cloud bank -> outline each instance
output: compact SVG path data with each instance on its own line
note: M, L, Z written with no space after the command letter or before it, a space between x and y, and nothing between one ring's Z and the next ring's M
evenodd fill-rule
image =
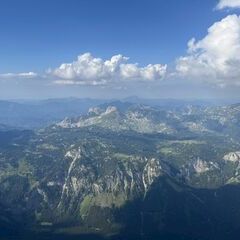
M144 67L140 67L137 63L128 63L129 58L119 55L112 56L110 60L104 60L100 58L95 58L89 53L84 53L86 54L79 55L77 60L71 63L64 63L59 67L53 70L50 70L49 73L53 76L59 78L55 82L59 84L71 84L94 85L104 85L110 83L118 82L139 81L160 81L165 77L167 69L167 65L157 64L150 64Z
M220 0L217 6L216 7L217 10L221 10L227 8L240 8L240 0Z
M0 74L0 79L14 79L25 78L30 79L38 77L38 74L34 72L25 72L21 73L8 73Z
M194 38L189 41L188 46L188 53L186 56L180 57L177 61L176 69L179 76L188 78L194 80L198 80L219 85L219 86L232 85L240 85L240 17L236 15L230 15L220 21L213 24L208 30L208 34L202 39L198 41Z

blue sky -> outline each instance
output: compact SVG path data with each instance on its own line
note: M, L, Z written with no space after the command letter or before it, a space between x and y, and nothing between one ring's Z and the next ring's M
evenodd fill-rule
M81 97L99 97L114 96L123 97L133 95L138 95L144 97L193 97L190 92L200 92L198 98L210 97L211 93L221 97L235 96L236 88L240 82L237 76L226 84L226 72L229 66L223 65L221 61L209 71L209 76L202 75L202 66L199 67L199 59L188 58L184 63L181 58L189 55L189 39L196 38L194 47L198 52L210 51L212 46L200 41L208 36L208 28L229 16L237 16L228 21L229 27L233 21L238 31L239 6L230 5L217 10L215 9L219 1L213 0L97 0L43 0L39 1L25 0L1 0L0 8L0 98L40 98L76 96ZM91 71L89 79L87 75L92 69L84 73L81 65L92 64L99 57L103 62L98 66L98 70L94 75ZM122 56L113 74L106 66L105 62L118 53ZM187 61L188 66L196 67L194 74L188 70L184 76L178 72ZM72 63L77 62L63 72L58 69L62 63ZM233 54L223 61L238 62L238 58ZM238 52L237 43L240 38L229 42ZM83 57L81 61L77 61L77 57L90 52L90 56ZM197 79L212 78L207 84ZM232 0L221 0L231 5ZM209 55L202 57L206 59L210 59ZM98 71L104 67L104 73ZM150 64L154 67L146 68ZM198 77L195 72L200 72ZM122 58L127 56L129 60ZM71 71L70 75L65 73ZM167 65L167 70L163 68ZM224 77L220 74L224 72Z

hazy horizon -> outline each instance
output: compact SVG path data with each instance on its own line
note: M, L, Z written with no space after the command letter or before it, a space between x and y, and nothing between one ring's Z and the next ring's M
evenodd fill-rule
M197 98L192 97L184 98L172 98L174 97L156 98L158 97L153 98L133 96L120 97L116 98L112 97L98 97L100 98L94 97L82 97L72 96L68 96L66 97L56 97L36 98L0 98L0 101L19 102L25 102L23 101L30 102L44 101L65 100L95 100L116 101L120 101L127 102L128 100L132 101L137 100L142 101L140 100L160 101L158 102L165 101L183 101L187 102L198 101L203 101L209 102L213 101L220 102L232 102L239 103L240 101L240 97L226 98L210 98L212 97L206 98Z

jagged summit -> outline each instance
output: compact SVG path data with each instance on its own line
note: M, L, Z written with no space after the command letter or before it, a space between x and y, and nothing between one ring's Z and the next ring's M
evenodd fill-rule
M73 119L66 118L55 126L65 128L77 128L93 126L101 127L110 129L114 131L120 131L125 130L130 131L130 130L142 133L151 133L155 132L160 133L171 133L175 131L171 126L167 125L168 113L163 111L158 110L144 105L117 102L89 109L88 114L85 116Z
M238 162L240 162L240 151L236 151L238 152L231 152L225 155L223 159L227 161Z
M183 130L193 134L204 133L211 134L227 134L227 131L234 126L234 128L240 128L239 119L240 120L239 105L218 107L207 107L187 105L182 108L165 109L151 107L147 105L128 103L118 101L94 107L89 109L88 114L77 118L66 118L52 127L69 128L98 127L118 132L123 130L128 131L133 131L141 133L161 133L170 135L173 134L180 134Z

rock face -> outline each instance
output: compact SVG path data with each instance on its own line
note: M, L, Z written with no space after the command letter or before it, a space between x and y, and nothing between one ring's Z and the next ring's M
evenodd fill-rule
M142 180L145 192L145 193L147 192L149 188L152 184L161 174L162 167L160 166L160 162L153 158L154 159L150 159L145 166L142 175Z
M197 159L197 160L193 165L193 167L196 172L197 173L201 174L202 173L209 171L210 169L207 162L200 160L202 159Z
M240 161L240 151L236 151L238 152L231 152L225 155L223 158L225 161L238 162Z
M132 161L129 158L129 162L116 162L112 167L105 164L110 164L109 159L99 160L97 168L94 163L86 162L86 152L85 152L79 149L68 151L65 156L70 162L68 169L62 188L60 200L57 206L57 210L60 215L70 216L69 214L75 214L84 219L88 216L90 209L94 207L107 208L118 207L122 207L126 201L136 199L146 193L152 184L161 174L162 169L159 160L151 158L139 158Z
M239 185L240 179L239 160L240 136L235 134L238 128L237 115L223 118L226 109L201 109L195 108L162 110L140 105L110 105L89 109L88 115L73 119L68 118L57 124L37 132L15 131L0 131L0 136L4 136L4 140L0 145L0 226L4 226L13 219L16 226L22 220L28 229L57 229L57 231L78 231L82 233L121 234L125 233L139 236L143 239L152 239L154 234L158 237L163 236L169 239L173 237L191 239L211 239L216 232L217 239L227 239L230 228L240 229L240 194ZM228 222L222 222L227 209ZM188 125L195 121L197 125ZM233 112L232 105L228 111ZM168 232L174 233L171 237Z

